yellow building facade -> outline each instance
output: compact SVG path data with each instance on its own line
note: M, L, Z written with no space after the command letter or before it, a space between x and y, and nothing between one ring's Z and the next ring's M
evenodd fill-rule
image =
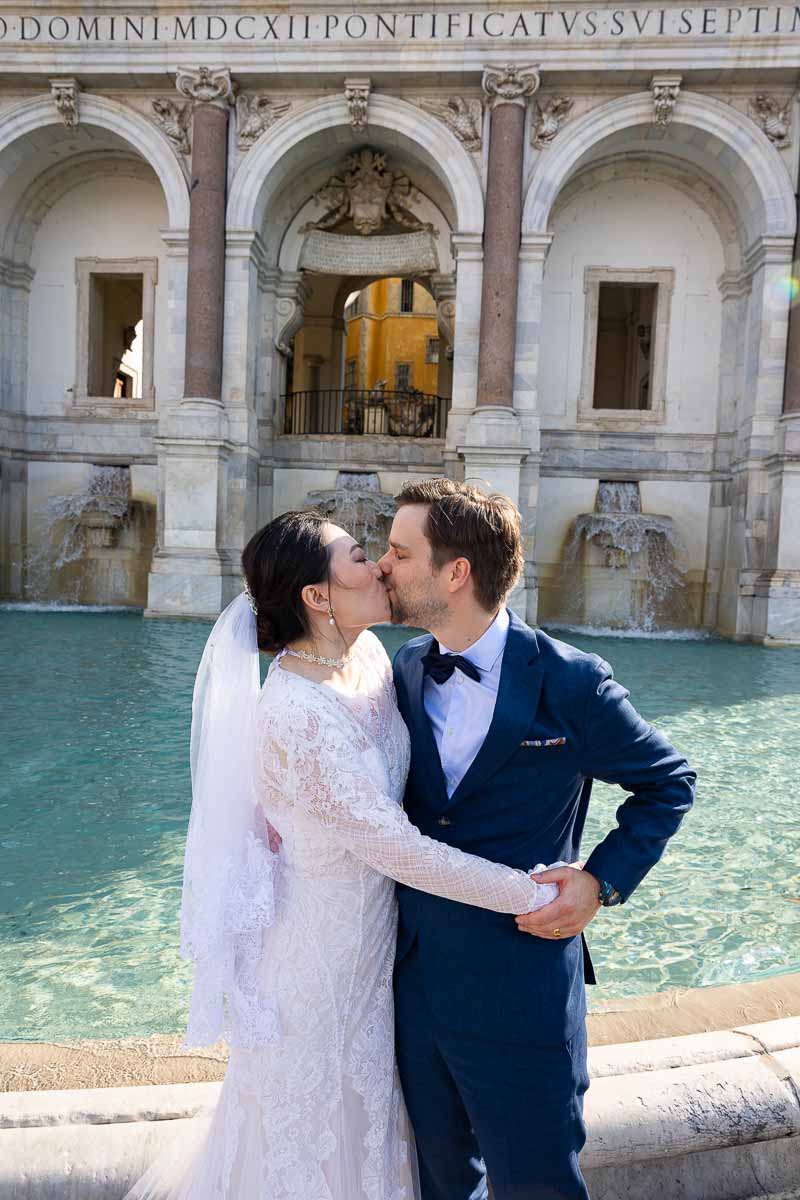
M414 391L430 394L438 394L440 346L434 298L424 287L414 281L397 278L382 278L363 288L345 309L346 343L344 388L399 392Z

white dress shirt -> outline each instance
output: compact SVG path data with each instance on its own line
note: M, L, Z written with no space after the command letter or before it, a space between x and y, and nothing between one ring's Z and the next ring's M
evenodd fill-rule
M452 795L475 758L487 734L492 721L510 620L508 610L503 606L485 633L468 649L460 653L479 669L480 683L473 680L456 667L449 679L438 685L429 674L425 676L423 697L425 710L431 723L445 778L448 796ZM444 654L458 653L439 642L440 652Z

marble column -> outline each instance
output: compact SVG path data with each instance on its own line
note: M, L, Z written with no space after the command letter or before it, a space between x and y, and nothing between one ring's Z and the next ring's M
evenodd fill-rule
M527 507L522 496L522 466L530 455L528 431L513 405L516 349L525 121L527 103L539 86L539 75L535 68L485 69L483 87L491 113L486 210L483 245L483 264L476 404L466 424L458 452L464 463L464 478L485 490L504 493L518 506ZM509 597L509 606L524 619L528 613L529 578L526 573ZM527 542L532 541L525 513L521 513Z
M240 588L239 569L230 538L231 508L239 503L243 474L241 446L248 441L236 405L229 412L222 401L223 321L225 266L225 220L228 117L234 90L229 71L202 68L177 74L176 87L193 106L190 227L188 234L186 275L184 376L181 401L159 412L159 427L156 442L159 458L159 505L158 540L148 584L147 616L180 615L214 617Z
M508 68L504 70L486 69L483 78L483 87L491 113L486 206L478 377L478 405L512 405L515 357L525 118L528 101L539 87L539 74L534 68Z
M193 104L190 225L189 229L184 398L220 401L221 391L224 281L225 261L225 219L228 123L233 90L229 71L210 72L202 67L199 72L182 72L177 77L177 88Z

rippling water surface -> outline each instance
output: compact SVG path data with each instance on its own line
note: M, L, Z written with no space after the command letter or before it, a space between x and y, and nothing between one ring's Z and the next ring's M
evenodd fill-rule
M178 914L183 847L190 802L187 751L193 678L210 626L204 622L145 620L139 614L5 610L0 617L0 1040L135 1036L184 1028L191 969L178 958ZM601 985L588 990L590 1002L677 986L715 985L800 970L800 769L800 652L709 641L604 639L570 631L564 638L607 657L642 713L670 736L700 770L697 802L666 854L625 906L599 912L586 933ZM612 825L622 791L599 784L592 800L583 846L583 858ZM391 653L409 631L380 631Z

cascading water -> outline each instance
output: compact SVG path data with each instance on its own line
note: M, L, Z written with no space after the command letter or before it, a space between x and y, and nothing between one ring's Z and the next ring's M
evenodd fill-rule
M27 596L33 600L54 600L69 603L131 604L132 550L119 545L121 536L130 528L132 516L130 468L114 466L93 466L85 488L68 494L51 496L39 508L35 518L41 532L37 546L27 556Z
M585 623L650 632L665 623L680 623L683 600L685 568L681 565L682 545L673 521L669 516L642 513L639 485L636 481L601 481L598 486L594 512L581 514L575 519L564 556L563 573L569 588L568 602L574 616Z
M338 471L334 489L311 492L307 495L306 504L317 509L350 533L363 546L368 558L376 560L386 552L389 528L396 509L395 502L391 496L381 492L377 472Z

